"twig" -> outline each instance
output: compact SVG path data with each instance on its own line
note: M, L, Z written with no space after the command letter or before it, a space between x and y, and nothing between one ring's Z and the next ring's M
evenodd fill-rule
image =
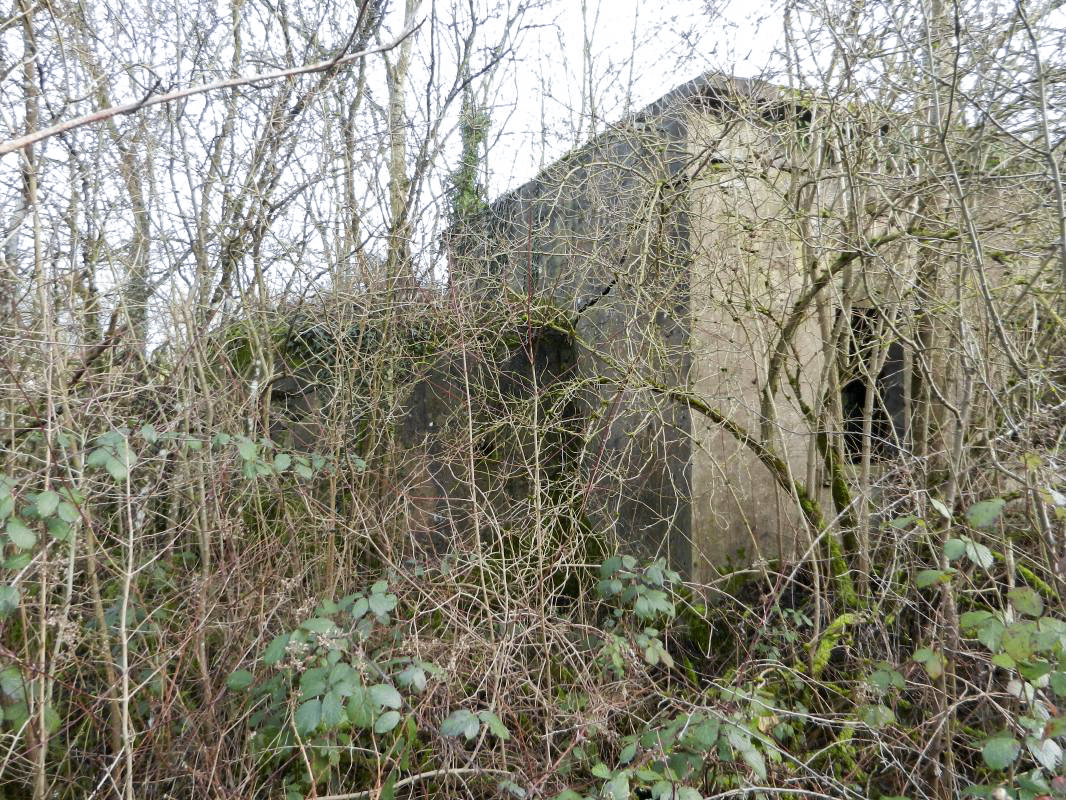
M398 781L394 784L394 789L398 789L425 779L463 775L491 774L512 777L512 773L505 770L486 768L462 768L450 769L444 768L420 773ZM321 796L317 800L360 800L371 796L375 790L370 788L359 792Z
M421 26L419 22L408 27L391 42L385 45L357 52L341 58L333 57L327 60L303 66L245 77L238 77L173 91L162 95L149 96L133 102L103 109L0 143L0 156L25 148L56 135L117 116L129 114L145 108L217 90L276 80L293 76L324 71L342 66L367 56L388 51L394 48L410 36Z

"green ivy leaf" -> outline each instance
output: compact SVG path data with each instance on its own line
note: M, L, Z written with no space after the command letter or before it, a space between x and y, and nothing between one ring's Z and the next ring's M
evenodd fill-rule
M989 768L996 770L1002 770L1008 768L1016 759L1020 751L1020 743L1006 731L987 739L982 748L982 757Z

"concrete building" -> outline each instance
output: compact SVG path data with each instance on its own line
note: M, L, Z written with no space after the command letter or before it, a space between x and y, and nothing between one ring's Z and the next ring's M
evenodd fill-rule
M583 421L577 468L589 490L588 511L597 526L607 526L623 549L668 557L670 564L693 577L707 576L727 564L792 555L807 538L795 494L785 491L756 448L772 449L801 484L823 485L810 410L823 402L825 338L814 304L796 313L812 278L802 265L805 244L797 238L796 174L810 166L809 147L800 139L810 113L779 90L762 82L707 75L680 86L649 107L609 129L492 204L486 213L451 234L452 280L487 298L529 299L559 308L572 326L566 357L550 359L556 371L541 378L583 387L574 413ZM795 312L777 375L769 374L783 326ZM877 383L887 389L902 366L896 351ZM892 404L878 401L878 416Z

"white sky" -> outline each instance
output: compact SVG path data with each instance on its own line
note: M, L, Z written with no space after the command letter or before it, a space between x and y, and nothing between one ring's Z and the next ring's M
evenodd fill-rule
M766 4L743 2L716 3L712 0L556 0L546 9L536 12L529 20L543 26L526 33L520 43L516 68L505 73L489 101L495 103L492 136L500 136L490 154L490 194L494 196L533 177L539 169L589 137L592 120L582 113L587 71L591 70L597 129L644 106L693 77L712 69L747 77L765 73L781 33L780 15ZM591 65L583 57L586 29L583 18L588 19Z

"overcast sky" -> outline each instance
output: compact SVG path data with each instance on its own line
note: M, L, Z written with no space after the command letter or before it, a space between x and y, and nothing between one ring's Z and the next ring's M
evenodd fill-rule
M540 25L522 37L515 69L505 72L493 93L495 134L504 133L491 152L490 194L496 195L533 177L539 169L588 137L592 121L582 114L582 97L587 91L583 78L589 70L583 55L586 36L590 42L592 82L599 128L657 99L676 86L710 69L747 77L765 73L781 32L780 16L769 4L740 2L717 3L712 0L585 0L558 0L526 20Z

